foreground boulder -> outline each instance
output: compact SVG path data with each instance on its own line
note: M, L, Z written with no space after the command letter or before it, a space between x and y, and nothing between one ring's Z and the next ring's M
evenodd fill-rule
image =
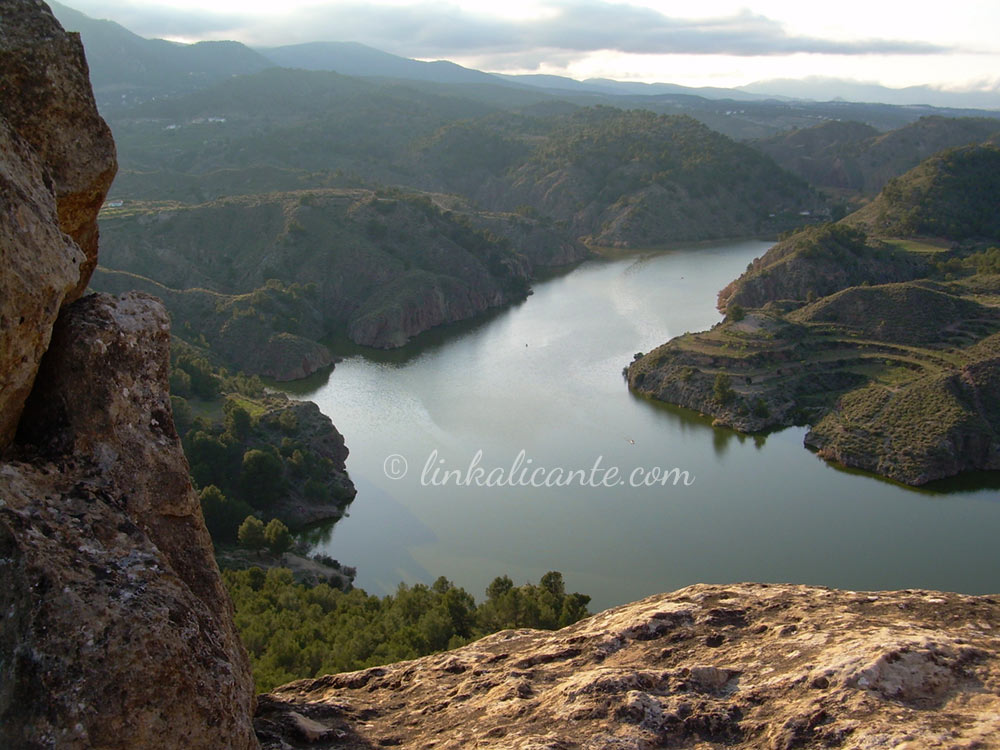
M4 207L0 214L0 293L0 451L9 444L60 306L79 297L85 289L97 260L97 214L117 169L114 144L109 128L99 116L92 94L80 36L64 32L45 4L36 0L0 0L0 160L0 198Z
M109 130L96 113L78 36L64 33L39 0L0 1L0 349L0 747L21 749L106 750L258 747L249 721L254 704L252 677L233 619L173 422L168 391L169 335L167 314L160 303L144 295L80 297L97 257L96 214L116 168Z
M11 442L26 398L31 389L40 360L49 345L52 327L63 302L76 286L85 257L77 245L59 230L54 197L44 181L44 168L34 151L4 120L0 118L0 152L3 156L3 168L0 172L0 195L4 208L0 214L0 362L0 451Z
M77 278L69 302L82 294L97 263L98 243L97 215L117 170L116 150L110 129L98 113L89 78L89 72L79 34L64 31L46 4L38 0L0 0L0 67L3 83L0 87L0 114L33 148L47 174L46 181L54 189L60 229L72 237L86 256L77 269Z
M247 660L233 625L231 604L225 594L171 415L166 384L169 359L169 322L161 303L139 294L118 298L91 295L73 304L61 316L23 418L13 460L0 466L0 604L0 746L24 748L255 748L249 721L254 698Z
M733 748L786 750L792 748L991 748L1000 746L1000 599L921 591L863 593L793 585L738 584L725 586L697 585L610 610L559 631L504 631L457 650L384 667L292 683L262 697L256 725L264 748L361 748L386 747L499 750L558 749Z

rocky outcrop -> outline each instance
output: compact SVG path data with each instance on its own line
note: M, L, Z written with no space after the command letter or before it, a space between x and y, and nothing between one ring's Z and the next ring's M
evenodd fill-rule
M98 239L97 215L117 169L115 148L110 130L98 113L93 97L83 47L78 34L65 32L41 0L3 0L0 4L0 68L3 72L3 84L0 88L0 111L3 117L35 151L55 194L60 229L71 236L87 256L78 267L78 277L69 297L70 302L82 294L97 263Z
M249 721L254 701L252 680L173 423L168 392L169 326L163 305L144 295L84 298L67 305L86 286L97 253L96 215L114 170L114 152L106 126L96 115L78 37L63 33L41 1L0 2L0 101L0 182L5 206L0 218L0 376L0 450L0 580L0 746L7 748L256 748Z
M0 261L4 272L0 280L0 442L0 451L9 444L60 306L82 294L97 260L97 214L116 170L115 151L109 128L97 113L90 90L86 63L78 36L64 33L43 2L4 0L0 4L0 69L4 73L0 92L0 149L5 167L0 175L0 193L5 207L0 217Z
M231 606L223 588L171 416L168 392L169 332L165 310L152 298L136 295L119 298L88 296L63 311L24 415L16 447L17 459L0 467L0 520L5 616L0 661L0 743L11 748L255 747L247 720L253 703L253 686L246 657L233 626Z
M0 195L3 205L0 218L0 369L0 450L6 447L13 438L25 399L30 391L41 358L48 346L53 324L66 296L73 291L80 277L79 267L86 261L84 255L72 240L60 232L52 193L45 184L45 171L35 153L4 120L0 120L0 153L3 157L3 168L0 172Z
M741 584L725 586L697 585L613 609L556 632L506 631L453 651L393 665L292 683L261 698L256 724L264 748L362 748L383 747L521 750L548 748L728 748L735 749L996 747L1000 709L1000 603L996 598L918 591L867 593L788 585Z
M294 530L343 517L346 506L356 497L356 490L347 472L345 463L349 453L344 438L327 415L323 414L314 402L289 399L283 394L270 394L257 403L266 409L256 420L257 437L246 442L248 449L256 448L265 450L289 438L290 426L296 450L310 454L307 462L315 462L324 467L315 477L306 472L293 476L286 475L287 482L281 494L268 509L269 515L280 520ZM313 485L323 488L318 493Z

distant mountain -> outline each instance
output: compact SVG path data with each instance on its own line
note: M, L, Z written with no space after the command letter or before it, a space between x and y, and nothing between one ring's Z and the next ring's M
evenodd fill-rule
M50 2L53 13L67 30L80 32L84 44L96 99L102 111L117 105L129 105L158 96L188 92L205 88L235 75L253 73L275 65L271 61L240 43L231 41L205 42L188 45L157 39L146 39L111 21L93 19L80 12L55 2Z
M353 76L393 78L442 83L475 83L504 84L503 79L480 71L469 69L448 61L425 62L397 56L356 42L314 42L302 44L258 49L259 53L280 66L310 70L334 71L343 75Z
M53 9L66 28L81 32L100 109L107 119L123 118L137 104L207 89L232 77L280 66L392 81L431 95L470 99L488 107L551 113L596 105L645 109L667 115L687 114L729 137L741 140L767 137L789 129L806 127L824 120L858 120L881 130L896 128L929 113L950 116L990 115L994 112L882 104L859 104L841 101L813 102L789 101L768 92L758 93L749 89L691 88L668 83L646 83L600 79L577 80L559 76L535 75L515 76L484 73L444 61L424 62L394 55L354 42L319 42L254 50L236 42L207 42L190 45L143 38L111 21L98 21L58 3L53 3ZM808 89L798 95L822 99L816 90Z
M1000 89L995 87L991 90L960 92L937 89L929 86L915 86L897 89L869 83L826 77L813 76L801 79L776 79L757 82L738 88L745 92L760 95L780 96L789 98L816 101L845 100L855 102L875 102L899 105L924 105L955 108L974 108L1000 110Z
M851 191L868 195L875 195L890 178L898 176L941 150L985 141L1000 134L1000 120L988 118L950 118L930 116L882 134L872 128L857 122L827 122L810 128L795 130L758 141L754 145L785 168L820 188Z
M612 96L642 96L687 95L712 100L726 99L734 101L760 101L769 97L735 89L708 87L695 88L669 83L651 83L592 78L581 81L563 76L534 74L519 75L495 74L495 77L514 84L532 86L556 93L588 93Z

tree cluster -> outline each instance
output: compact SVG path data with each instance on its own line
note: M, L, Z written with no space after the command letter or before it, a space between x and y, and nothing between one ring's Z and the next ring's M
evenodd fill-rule
M586 616L590 597L579 593L566 593L561 573L547 572L538 583L515 586L508 576L497 577L486 590L487 599L479 605L469 593L442 577L429 586L400 584L395 594L379 597L354 588L346 593L326 584L311 586L295 583L290 570L251 568L222 574L236 609L236 623L251 658L258 690L265 691L291 680L365 668L408 659L459 646L498 630L525 627L551 629L568 625Z

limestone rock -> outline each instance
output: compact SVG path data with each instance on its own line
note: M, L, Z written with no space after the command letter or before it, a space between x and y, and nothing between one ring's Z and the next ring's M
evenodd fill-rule
M0 645L0 746L79 748L255 748L249 720L254 698L248 663L233 625L231 605L222 585L172 418L168 396L169 332L165 308L152 298L135 293L118 299L94 294L64 309L26 408L18 438L21 461L0 466L0 566L5 584L0 609L5 617Z
M110 130L97 111L90 84L88 68L79 34L64 32L47 5L39 0L0 0L0 70L3 74L0 89L0 113L37 153L43 168L47 170L55 193L60 228L74 239L86 255L86 260L75 269L78 275L69 301L81 296L97 263L98 238L97 215L117 170L116 152Z
M0 238L0 385L0 450L6 447L13 437L25 399L30 391L41 358L49 344L52 327L64 299L75 288L85 257L71 239L59 231L55 204L41 164L27 143L16 134L4 120L0 119Z
M499 750L717 748L765 750L797 748L1000 748L1000 600L924 591L861 593L791 585L738 584L725 586L698 585L613 609L556 632L504 631L457 650L388 666L290 683L261 698L256 725L264 748L359 748L386 747Z
M8 446L60 307L82 294L97 260L97 213L116 170L115 150L109 129L96 111L79 36L63 32L46 5L38 0L0 0L0 197L4 202L0 215L0 361L0 451Z

